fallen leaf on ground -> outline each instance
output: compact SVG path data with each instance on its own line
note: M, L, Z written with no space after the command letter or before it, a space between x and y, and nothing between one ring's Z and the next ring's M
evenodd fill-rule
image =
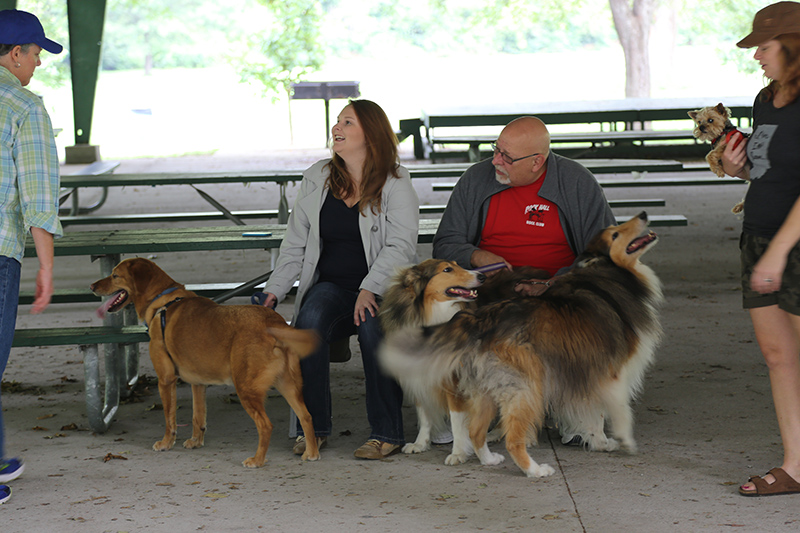
M107 462L114 459L125 460L127 460L127 458L121 455L119 455L113 454L109 452L103 459L103 462Z

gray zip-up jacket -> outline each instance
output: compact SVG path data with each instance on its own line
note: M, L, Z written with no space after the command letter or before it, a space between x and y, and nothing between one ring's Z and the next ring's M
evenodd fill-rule
M548 159L545 180L540 190L540 196L554 203L558 207L560 221L569 246L576 256L584 251L588 243L597 233L616 222L602 190L592 173L577 162L550 152ZM433 257L455 261L464 268L471 268L470 257L478 247L487 216L491 196L511 187L499 183L495 178L495 170L491 160L487 159L468 168L458 181L450 197L433 241Z

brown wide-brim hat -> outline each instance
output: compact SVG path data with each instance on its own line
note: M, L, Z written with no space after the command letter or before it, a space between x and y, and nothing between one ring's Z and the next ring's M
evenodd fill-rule
M795 33L800 33L800 2L782 1L768 6L757 12L754 19L752 32L736 44L739 48L749 48L757 46L782 34Z

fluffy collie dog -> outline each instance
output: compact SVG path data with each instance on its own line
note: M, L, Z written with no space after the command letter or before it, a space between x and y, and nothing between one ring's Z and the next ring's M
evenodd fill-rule
M454 439L453 453L446 460L447 465L463 463L474 449L482 464L497 464L505 458L489 451L486 441L488 427L499 411L499 429L505 437L506 448L517 465L531 478L554 474L552 466L537 464L526 451L527 445L535 443L548 409L565 434L578 434L591 450L612 451L621 447L634 454L632 399L641 388L644 376L662 334L657 309L662 300L661 285L653 271L638 260L657 240L656 234L647 230L647 215L642 213L623 224L602 230L590 243L571 271L559 277L547 292L538 297L516 297L459 311L446 324L389 330L379 354L384 367L429 413L441 412L443 404L450 408ZM383 307L388 316L395 315L384 299ZM606 420L615 439L605 435ZM471 294L451 291L473 301ZM468 282L451 286L470 289ZM435 275L429 282L439 283Z
M504 270L487 279L483 273L464 269L454 262L436 259L429 259L419 264L401 270L385 294L381 305L380 318L385 333L389 334L403 329L437 325L447 322L459 311L518 296L514 289L517 282L527 279L545 279L549 277L548 272L530 267L517 268L513 272ZM427 393L420 399L428 399L426 403L416 402L419 430L415 442L406 444L403 449L404 453L423 453L431 448L431 433L444 433L448 431L447 416L452 415L455 421L453 448L459 452L450 455L447 464L458 464L464 461L466 456L473 453L463 419L463 407L454 392L445 386L436 393L436 405L430 405L431 396ZM405 384L404 390L413 397L412 384Z

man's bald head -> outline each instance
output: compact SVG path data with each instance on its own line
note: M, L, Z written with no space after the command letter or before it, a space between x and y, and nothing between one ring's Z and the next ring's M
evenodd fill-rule
M529 185L539 179L546 171L546 162L549 154L550 136L546 126L539 118L531 116L524 116L511 121L502 131L496 143L497 149L492 160L496 170L496 178L501 183L516 186Z
M549 131L544 123L539 118L532 116L524 116L511 121L502 131L500 137L507 137L507 140L529 153L541 153L546 156L549 151L550 139Z

